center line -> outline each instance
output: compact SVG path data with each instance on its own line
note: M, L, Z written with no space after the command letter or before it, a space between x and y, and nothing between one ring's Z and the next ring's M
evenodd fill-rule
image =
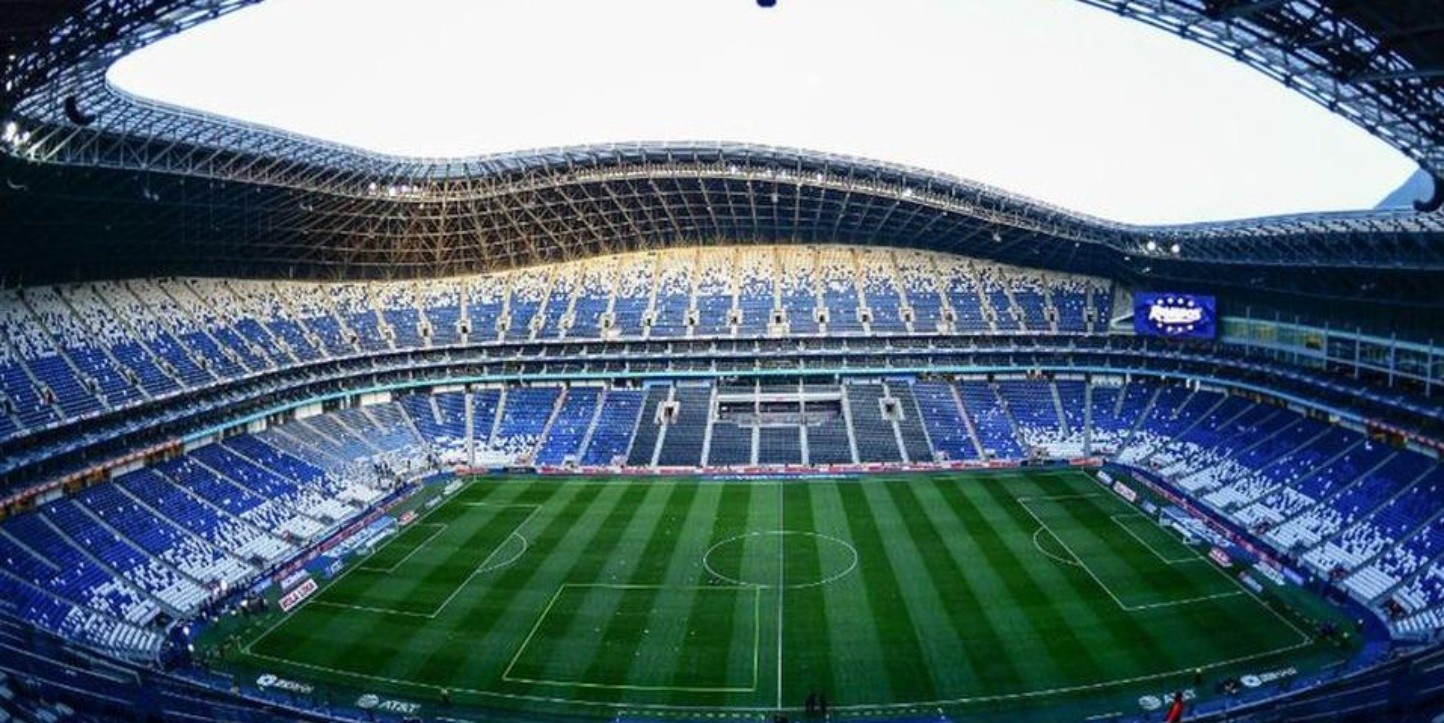
M784 506L783 483L779 482L778 486L779 532L778 538L779 544L779 563L777 593L777 693L776 706L779 711L782 707L783 701L783 603L785 576L785 551Z

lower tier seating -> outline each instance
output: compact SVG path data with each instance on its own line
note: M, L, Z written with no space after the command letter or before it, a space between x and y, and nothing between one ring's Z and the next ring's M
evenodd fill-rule
M355 518L402 480L467 461L597 466L724 467L925 463L1102 453L1152 471L1368 604L1390 609L1398 632L1431 630L1444 623L1444 530L1439 530L1444 469L1434 457L1367 439L1360 432L1220 391L1141 381L901 378L833 383L717 387L709 382L661 383L638 389L552 384L441 390L325 412L218 439L0 522L0 578L8 608L45 628L92 644L144 656L160 645L158 621L192 615L215 596L239 587Z

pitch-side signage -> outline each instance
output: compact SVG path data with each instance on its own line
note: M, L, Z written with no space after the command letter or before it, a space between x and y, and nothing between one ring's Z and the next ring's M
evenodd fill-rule
M1138 499L1137 493L1131 488L1121 482L1115 481L1112 488L1115 493L1124 499L1130 502L1136 503Z
M309 578L298 587L283 595L279 600L279 606L283 612L288 613L317 590L318 586L313 578Z
M1296 676L1298 672L1296 668L1290 667L1256 674L1248 674L1240 677L1240 681L1246 688L1255 688L1281 680Z
M301 569L294 572L282 579L280 585L283 592L289 591L307 579L309 573L305 569Z
M421 707L419 703L383 698L375 694L363 694L356 700L356 707L368 711L379 710L379 711L409 715L419 712Z
M308 684L281 678L271 674L262 674L257 680L257 687L264 689L272 689L305 695L309 695L314 691L314 687Z

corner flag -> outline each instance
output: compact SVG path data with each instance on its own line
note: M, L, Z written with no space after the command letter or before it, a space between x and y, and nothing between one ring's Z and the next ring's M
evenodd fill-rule
M1183 720L1184 710L1184 704L1183 697L1181 692L1176 692L1174 698L1173 702L1165 719L1165 723L1179 723Z

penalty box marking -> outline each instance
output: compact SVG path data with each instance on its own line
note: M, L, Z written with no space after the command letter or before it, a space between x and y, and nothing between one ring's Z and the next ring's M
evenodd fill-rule
M1203 557L1191 549L1187 548L1190 554L1181 558L1170 558L1164 555L1129 527L1121 518L1139 518L1150 519L1142 513L1129 513L1114 514L1110 518L1126 532L1151 552L1163 562L1170 565L1185 564L1206 561Z
M438 505L413 524L445 524L423 522L430 516L452 504L470 507L480 506L528 508L533 511L518 524L511 531L456 588L438 609L429 614L322 600L327 591L354 571L363 569L363 565L349 566L290 613L280 616L276 622L259 635L246 643L242 650L245 654L261 658L270 658L251 651L253 645L268 637L283 625L293 620L300 611L310 605L347 609L404 617L435 619L463 588L479 574L511 564L529 549L529 540L519 532L543 508L539 504L504 503L496 504L477 502L459 502L453 497L451 501ZM493 558L513 536L522 541L522 550L515 556L495 566L487 566ZM372 554L377 554L395 541L398 537L392 537Z
M358 571L386 573L392 573L427 545L448 526L444 523L419 523L413 523L413 527L426 527L433 528L433 532L418 544L403 558L387 568L373 567L364 564L359 566ZM386 548L401 536L399 535L387 542ZM381 551L379 550L371 556L373 557Z
M568 687L645 691L714 693L721 692L737 693L757 691L760 662L760 634L761 586L652 585L646 584L562 583L551 597L502 674L502 681ZM624 590L644 590L751 591L753 595L754 620L752 682L749 687L729 686L674 686L615 684L528 678L514 676L510 673L522 657L556 603L568 588L594 588Z
M1178 606L1216 599L1243 595L1242 590L1237 590L1163 602L1132 605L1125 603L1092 569L1083 558L1079 555L1026 503L1030 500L1070 499L1084 497L1105 495L1068 495L1057 498L1039 497L1018 498L1019 505L1026 511L1078 562L1080 567L1096 582L1121 609L1129 612Z
M431 619L437 617L450 601L477 575L504 567L514 562L529 550L529 539L514 530L504 540L463 582L459 583L457 587L444 603L436 610L430 613L426 613L335 602L313 598L313 604L320 606L386 614L390 615ZM521 547L516 554L509 558L492 564L490 558L506 546L506 542L514 538L521 541ZM520 530L520 523L516 529Z

